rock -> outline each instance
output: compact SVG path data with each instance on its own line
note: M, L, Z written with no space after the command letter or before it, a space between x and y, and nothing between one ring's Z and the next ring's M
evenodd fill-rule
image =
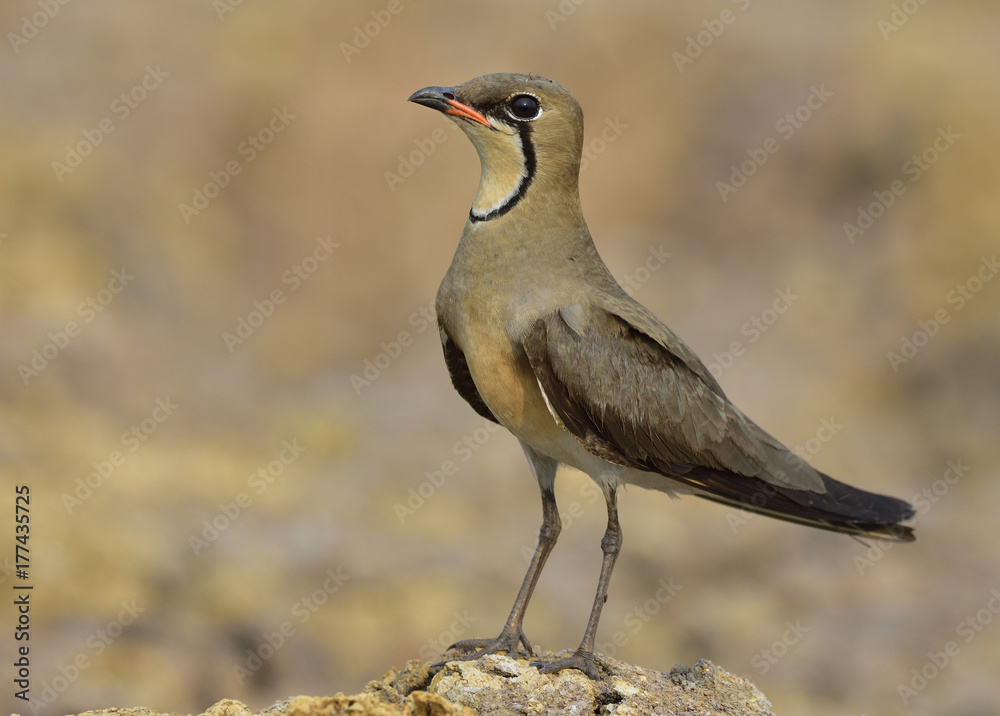
M474 662L450 662L438 670L419 660L410 660L402 670L391 669L381 680L370 682L361 694L314 697L301 696L276 704L255 716L436 716L597 714L611 716L715 716L719 715L772 716L771 705L749 680L735 676L702 659L689 666L677 665L668 673L651 671L599 655L596 660L602 680L594 682L575 669L552 674L540 674L528 661L492 654ZM254 716L243 703L226 699L210 707L202 716ZM79 716L161 716L145 709L112 709L87 713ZM545 660L568 654L542 654Z

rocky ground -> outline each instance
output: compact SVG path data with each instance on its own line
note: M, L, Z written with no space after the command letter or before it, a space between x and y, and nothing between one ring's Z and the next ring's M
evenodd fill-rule
M565 714L705 716L736 714L743 716L773 716L770 703L750 681L731 674L703 659L690 666L676 665L668 674L648 670L605 657L597 657L602 680L594 682L574 669L553 674L541 674L526 661L493 654L475 662L451 662L438 670L419 660L410 660L402 670L392 669L380 680L371 681L361 694L319 697L297 696L255 714L243 703L228 699L220 701L203 712L203 716L331 716L336 713L357 716L473 716L477 714ZM88 712L79 716L162 716L148 709L111 709Z

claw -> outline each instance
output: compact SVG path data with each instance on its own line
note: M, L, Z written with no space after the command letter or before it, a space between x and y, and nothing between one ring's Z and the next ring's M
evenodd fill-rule
M571 656L555 660L550 662L540 661L535 661L531 662L531 666L537 667L540 673L554 673L566 669L578 669L592 680L599 681L601 678L596 668L593 652L583 652L577 651Z
M465 653L458 661L475 661L486 655L503 652L515 659L519 656L519 646L523 645L529 657L534 657L535 653L531 644L520 629L516 634L502 632L496 639L467 639L452 644L447 651L467 652L473 649L472 653ZM438 662L442 665L448 662Z
M522 631L520 634L520 643L524 646L528 656L531 657L537 656L536 655L531 644L523 633Z
M446 651L457 651L462 652L481 649L491 645L500 639L473 638L473 639L461 640L450 645Z

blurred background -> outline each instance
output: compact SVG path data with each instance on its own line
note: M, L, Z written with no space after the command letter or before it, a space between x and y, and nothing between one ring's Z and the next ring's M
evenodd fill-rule
M871 544L744 514L710 503L629 489L619 500L625 541L597 638L601 652L659 671L703 657L755 681L781 714L988 714L1000 703L1000 560L997 556L1000 446L1000 266L999 10L995 3L568 2L293 2L49 3L17 0L0 9L6 46L0 49L0 470L2 481L3 697L13 696L13 584L31 584L31 707L10 698L12 711L61 714L116 705L195 713L222 697L238 698L256 709L293 694L351 693L411 657L436 658L452 640L497 634L520 584L542 518L538 491L515 439L489 429L450 387L433 320L433 299L461 232L480 174L475 150L444 117L404 101L421 86L454 84L491 71L531 71L556 79L577 95L587 119L582 199L595 241L614 274L704 357L735 404L817 467L850 483L915 501L918 542L908 545ZM557 482L564 529L527 614L526 633L542 650L578 645L596 585L606 510L585 476L567 470ZM20 580L14 568L14 488L31 487L30 569Z

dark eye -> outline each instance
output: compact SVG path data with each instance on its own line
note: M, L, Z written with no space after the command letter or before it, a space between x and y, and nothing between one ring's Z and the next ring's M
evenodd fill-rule
M540 107L538 100L534 97L529 95L519 95L512 98L508 104L508 111L515 117L519 119L533 119L539 115Z

